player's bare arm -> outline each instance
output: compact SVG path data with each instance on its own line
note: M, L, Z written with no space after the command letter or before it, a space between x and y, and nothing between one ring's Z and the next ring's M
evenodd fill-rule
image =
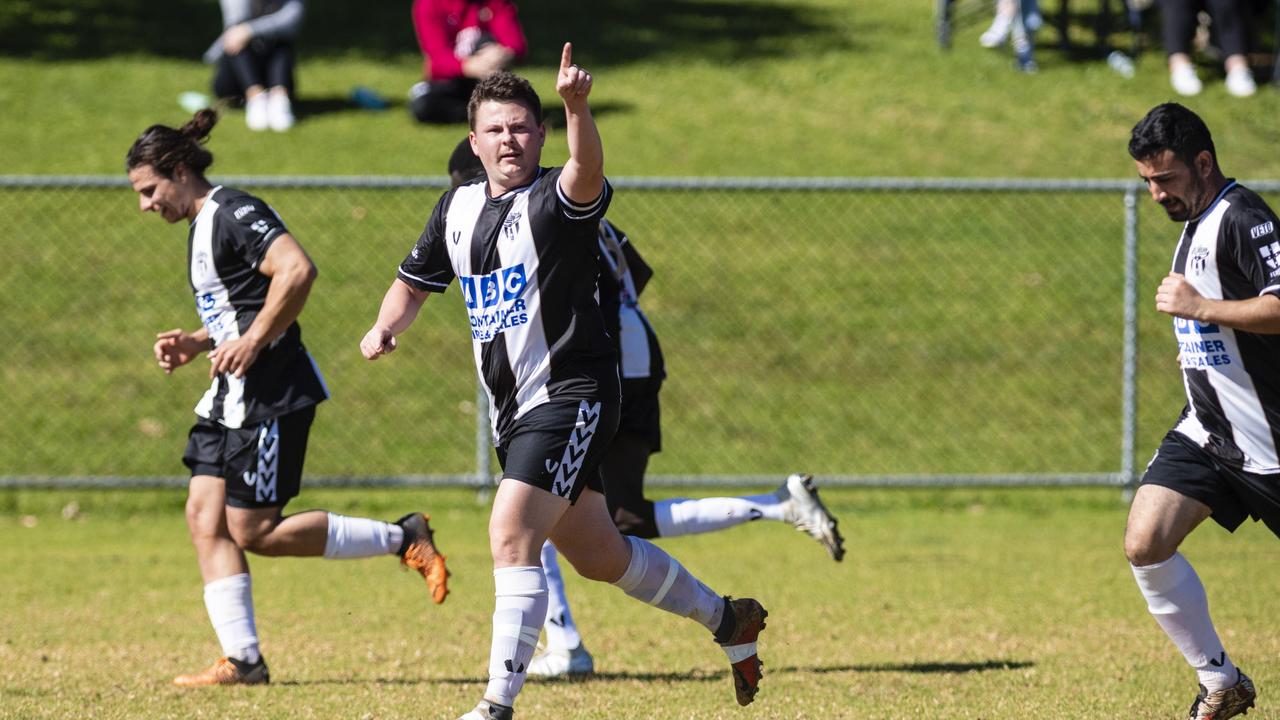
M253 363L261 349L285 331L297 318L304 306L317 273L316 267L300 245L292 236L286 233L274 240L259 266L259 272L272 279L263 306L246 332L240 337L226 341L210 352L211 377L223 372L232 373L240 379Z
M604 188L604 163L602 142L588 103L593 81L591 74L572 62L572 43L564 43L556 87L557 92L563 101L566 115L566 131L569 155L559 180L561 190L571 201L584 204L591 203L599 197Z
M1241 331L1263 334L1280 334L1280 297L1269 294L1244 300L1221 300L1205 298L1180 273L1170 273L1162 282L1156 294L1156 310L1170 315L1199 322L1220 324Z
M409 327L415 319L420 309L430 293L416 289L397 278L384 296L377 319L360 343L361 352L366 359L375 360L379 357L394 351L397 346L396 336Z
M202 327L190 333L179 328L157 333L153 349L158 365L166 374L170 374L177 368L188 363L201 353L210 349L208 332L206 328Z

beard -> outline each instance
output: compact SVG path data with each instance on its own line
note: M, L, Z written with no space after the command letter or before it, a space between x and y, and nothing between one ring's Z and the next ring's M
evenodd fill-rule
M1171 220L1180 222L1184 222L1198 216L1205 208L1201 206L1207 201L1204 197L1205 184L1200 178L1193 175L1191 184L1186 197L1171 197L1161 204Z

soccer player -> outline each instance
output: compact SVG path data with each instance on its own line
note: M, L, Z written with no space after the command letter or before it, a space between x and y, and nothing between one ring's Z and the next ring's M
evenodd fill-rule
M565 108L569 158L561 169L538 167L545 136L540 99L526 80L504 71L479 82L469 101L470 143L487 176L444 193L384 298L375 323L359 344L370 361L393 351L430 293L444 291L456 276L463 291L478 373L489 396L494 438L503 475L493 501L489 529L496 592L488 683L482 700L462 720L507 719L522 686L547 609L547 581L539 561L540 548L549 537L583 577L614 584L631 597L705 625L730 658L737 700L743 706L753 701L761 674L756 644L767 614L757 600L721 598L653 543L619 534L606 508L599 466L618 423L619 399L617 363L596 298L595 230L612 194L604 175L602 144L588 104L593 77L571 61L571 45L564 45L556 85Z
M1188 404L1149 464L1131 506L1125 536L1125 551L1150 612L1197 673L1200 690L1189 712L1192 720L1220 720L1239 715L1255 704L1255 686L1226 653L1210 617L1205 590L1193 567L1177 549L1185 537L1208 517L1232 532L1249 516L1261 521L1280 536L1280 239L1276 215L1258 195L1222 174L1209 130L1195 113L1173 102L1153 108L1133 129L1128 150L1151 194L1173 221L1185 222L1169 272L1155 294L1156 310L1172 316Z
M659 393L665 374L661 349L653 329L637 302L654 273L625 234L604 217L597 226L599 297L606 326L618 354L621 391L620 424L601 462L608 513L622 533L646 539L712 532L760 519L788 522L817 540L839 562L845 554L836 520L820 501L810 475L792 474L775 492L753 496L651 501L644 496L644 479L649 457L661 449ZM570 608L554 545L549 541L542 547L541 562L547 577L549 595L545 650L535 655L527 670L530 676L582 675L594 672L594 660L582 642ZM449 159L448 172L454 187L485 174L480 160L471 150L469 139L463 139Z
M302 343L298 318L317 272L315 266L272 208L258 198L228 187L210 185L204 174L214 159L203 143L218 118L212 110L200 110L180 129L155 124L140 135L127 153L126 170L143 212L156 212L169 223L188 221L188 276L202 326L194 331L175 329L159 333L153 348L159 366L168 374L208 352L212 385L194 410L198 416L182 460L191 469L186 517L203 579L206 608L225 656L201 672L175 677L174 684L185 687L269 682L268 669L260 651L245 551L268 556L321 556L338 559L398 554L403 564L422 574L435 602L442 603L447 593L446 558L435 549L427 515L410 512L394 524L313 510L284 517L283 508L299 491L308 434L317 404L329 396L317 367Z

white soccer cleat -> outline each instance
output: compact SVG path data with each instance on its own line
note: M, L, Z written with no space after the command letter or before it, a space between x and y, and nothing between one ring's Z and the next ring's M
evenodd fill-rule
M594 663L591 655L586 649L582 643L570 650L544 650L535 655L529 664L526 672L529 677L553 677L582 676L594 673Z
M776 492L777 496L788 504L786 518L796 529L809 535L819 542L838 563L844 557L843 538L838 530L838 521L826 508L818 496L818 492L811 475L806 474L791 474Z
M475 708L462 716L457 720L512 720L514 712L511 707L491 703L486 700L482 700Z

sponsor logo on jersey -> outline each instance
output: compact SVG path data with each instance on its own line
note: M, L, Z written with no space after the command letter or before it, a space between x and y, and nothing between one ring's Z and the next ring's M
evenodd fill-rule
M1216 324L1205 324L1197 321L1180 318L1174 318L1174 324L1179 350L1179 360L1182 368L1199 369L1232 365L1233 361L1225 342L1212 336L1221 336L1221 328Z
M1276 241L1259 247L1259 252L1268 268L1273 272L1270 274L1274 277L1280 269L1280 241ZM1266 224L1270 226L1271 222Z
M1252 239L1258 239L1274 232L1274 222L1269 221L1262 224L1255 226L1249 230Z
M234 216L236 220L241 220L246 215L255 210L255 207L252 203L238 208L234 211Z
M1205 271L1207 263L1207 259L1210 253L1208 248L1201 246L1194 248L1188 264L1193 275L1200 275Z
M473 340L490 341L500 333L528 322L527 304L522 296L528 284L525 267L522 263L510 267L506 267L484 275L463 276L459 278L469 316Z

